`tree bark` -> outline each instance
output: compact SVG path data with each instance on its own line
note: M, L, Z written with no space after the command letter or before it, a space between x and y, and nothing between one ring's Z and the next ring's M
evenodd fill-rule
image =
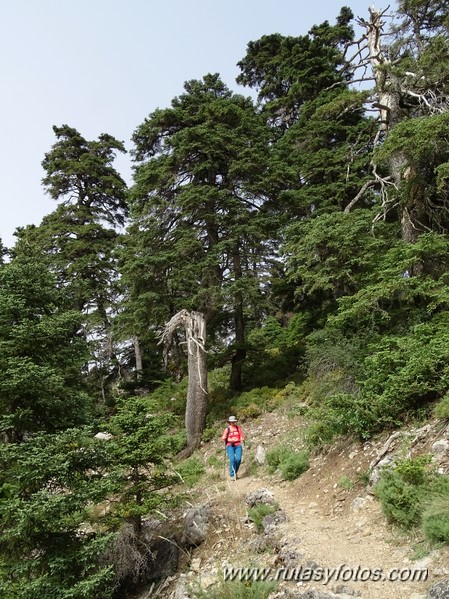
M383 27L384 23L382 19L383 14L370 7L370 23L366 23L369 58L378 94L378 101L373 104L379 111L380 122L379 137L388 135L392 128L406 117L401 108L401 82L393 71L391 62L384 53L381 42ZM415 243L420 233L420 223L425 222L426 214L425 199L420 189L411 187L408 198L402 201L399 207L400 211L400 221L403 240L409 243ZM410 172L410 167L407 158L404 153L398 150L390 157L389 166L392 180L397 190Z
M136 375L137 381L140 381L142 379L143 365L142 355L139 340L137 336L133 336L133 341L135 357Z
M235 347L235 351L231 363L230 388L234 391L240 391L242 388L242 371L243 363L246 357L247 351L245 343L245 324L243 304L243 296L241 291L236 291L235 295L234 306ZM234 274L236 281L242 280L243 274L239 245L234 248L233 256Z
M202 433L205 427L208 396L207 385L207 374L205 345L206 329L204 315L194 311L180 310L166 325L160 341L169 344L176 329L181 326L185 329L188 358L188 381L187 400L185 416L185 422L187 438L187 446L178 457L187 457L200 445Z

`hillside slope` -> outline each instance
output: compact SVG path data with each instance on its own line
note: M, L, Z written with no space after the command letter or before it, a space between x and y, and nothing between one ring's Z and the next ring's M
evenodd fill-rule
M445 429L437 422L420 429L411 429L388 439L387 435L367 444L340 442L326 452L312 458L309 470L293 482L286 481L277 473L269 475L265 466L255 467L254 458L257 445L268 449L278 444L286 443L293 447L301 444L301 419L289 419L285 413L269 413L243 425L248 439L239 480L230 481L224 466L208 473L192 491L192 502L207 504L212 512L207 540L185 558L184 573L174 578L163 596L179 599L188 595L185 590L192 581L196 581L206 588L216 582L226 567L244 567L271 568L274 575L279 568L289 568L287 576L296 576L293 568L304 567L340 569L338 581L336 572L326 585L321 581L281 582L280 586L298 591L313 588L328 592L344 592L359 595L366 599L393 597L400 599L417 599L426 597L428 588L437 582L449 578L449 549L445 547L426 553L424 541L418 533L406 534L387 524L377 499L366 490L366 474L374 463L387 454L410 455L429 451L435 441L449 437L449 426ZM248 509L245 499L250 492L262 488L271 491L285 520L274 525L268 534L259 534L247 517ZM351 568L358 577L366 578L369 570L382 572L383 578L394 569L394 575L423 577L422 570L428 570L428 580L401 581L379 580L348 580ZM209 465L211 456L224 456L221 443L216 438L199 451L196 457ZM439 458L440 471L449 472L449 459L447 455ZM408 575L407 568L415 572Z

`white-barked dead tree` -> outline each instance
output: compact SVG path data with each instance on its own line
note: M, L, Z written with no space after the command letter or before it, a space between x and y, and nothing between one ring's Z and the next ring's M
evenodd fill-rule
M206 338L206 328L204 316L201 312L181 310L170 319L166 324L159 343L163 343L167 352L171 345L174 333L179 328L183 328L185 332L188 364L188 381L187 400L185 416L185 423L187 439L187 446L178 457L188 457L200 445L202 433L205 427L208 396L205 342Z

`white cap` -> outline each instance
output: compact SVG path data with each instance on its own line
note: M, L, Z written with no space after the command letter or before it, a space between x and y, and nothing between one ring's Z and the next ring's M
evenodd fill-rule
M238 419L234 416L229 416L228 418L228 422L236 422L237 420Z

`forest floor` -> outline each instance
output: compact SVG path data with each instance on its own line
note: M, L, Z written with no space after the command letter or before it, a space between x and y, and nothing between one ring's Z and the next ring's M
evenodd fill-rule
M267 450L280 443L295 447L302 443L302 420L280 413L268 413L243 426L247 441L238 481L231 481L225 469L223 448L218 439L208 443L197 453L208 465L212 456L223 456L223 466L218 473L215 457L215 473L203 480L202 485L191 490L192 502L206 503L211 509L211 523L206 541L189 555L187 582L194 577L202 578L205 586L222 574L224 567L256 566L260 568L272 568L273 573L285 564L279 554L298 553L298 564L340 569L340 580L287 583L290 588L309 589L358 595L365 599L419 599L427 597L427 589L437 582L449 578L449 547L429 551L420 533L404 533L387 523L378 499L366 491L366 475L373 461L381 453L388 436L367 443L340 442L327 451L312 458L309 470L293 482L283 480L279 474L268 474L266 466L255 467L254 456L258 444ZM250 492L263 488L271 492L287 520L278 525L275 534L264 551L254 553L254 541L258 534L253 524L248 521L245 498ZM405 570L428 571L428 580L392 581L384 579L394 569L404 577L409 575ZM414 452L427 452L435 439L449 434L440 427L413 445ZM359 578L368 576L368 570L382 572L383 580L348 580L351 568ZM411 451L406 437L391 445L398 452ZM447 461L440 466L447 472L449 465Z

